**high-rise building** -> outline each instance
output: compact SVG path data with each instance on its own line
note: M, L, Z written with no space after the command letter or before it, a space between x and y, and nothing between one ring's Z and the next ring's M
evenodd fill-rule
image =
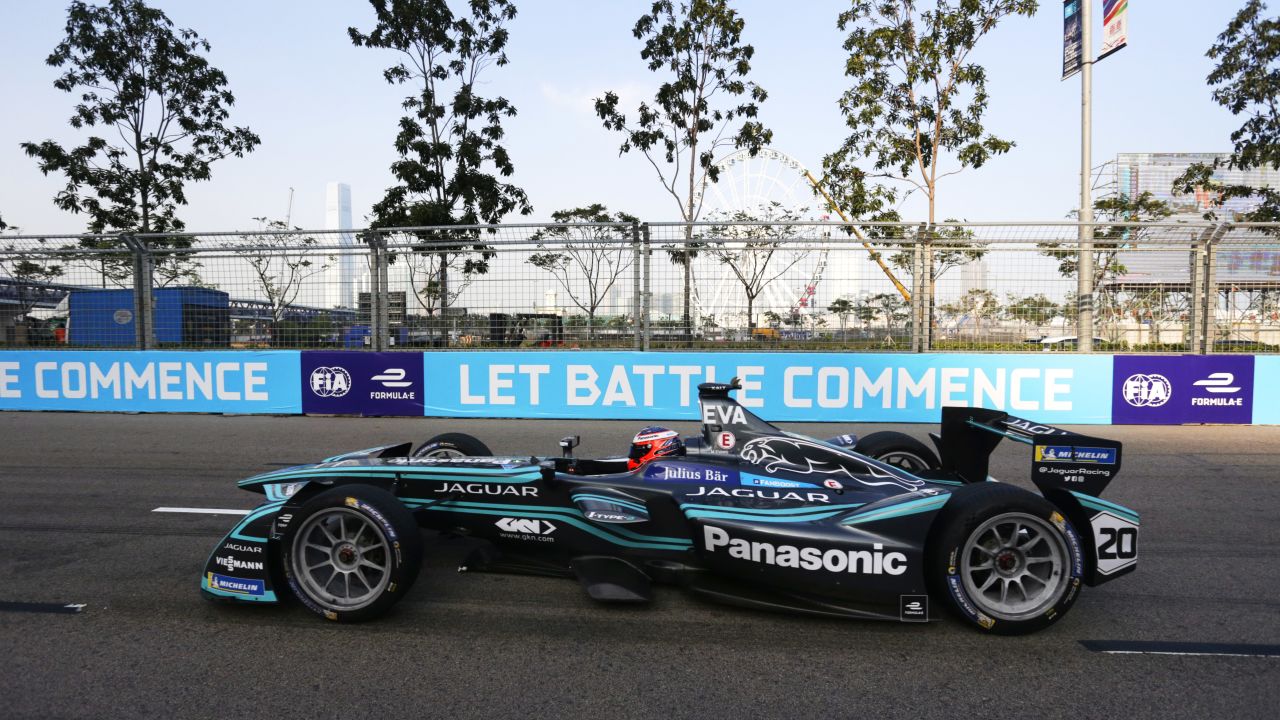
M1212 208L1219 198L1212 188L1197 188L1193 193L1174 194L1173 183L1191 164L1200 163L1212 166L1216 160L1220 163L1213 173L1213 180L1222 184L1273 188L1280 187L1280 173L1269 166L1250 170L1231 169L1226 165L1231 155L1223 153L1121 153L1116 156L1114 176L1114 188L1100 187L1100 197L1110 193L1136 197L1148 191L1157 199L1169 203L1175 211L1175 219L1200 219L1205 212L1213 209L1221 220L1232 221L1239 215L1256 207L1260 201L1256 198L1239 198L1228 200L1223 208Z
M355 238L352 231L350 186L344 183L331 182L326 185L325 230L347 231L336 234L336 240L345 249L338 252L337 260L327 273L325 287L327 307L356 308L358 285L362 285L360 257L354 252Z

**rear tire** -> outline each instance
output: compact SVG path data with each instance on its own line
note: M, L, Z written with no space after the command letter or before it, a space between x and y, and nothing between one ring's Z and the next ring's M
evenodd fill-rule
M854 447L854 451L911 473L940 469L941 464L933 450L909 435L893 431L881 431L860 438Z
M413 457L436 458L443 459L472 456L492 456L491 450L480 440L470 435L463 433L445 433L431 437L426 441L413 453Z
M419 529L412 515L397 498L383 490L368 485L349 485L328 490L307 501L291 521L281 543L282 567L287 583L296 597L309 609L327 619L340 622L359 622L379 617L407 593L418 576L422 555L422 541Z
M1078 597L1082 582L1083 560L1078 536L1063 515L1044 499L1017 487L995 483L982 483L957 489L936 522L926 559L926 575L933 596L974 629L1001 635L1019 635L1038 631L1062 619Z

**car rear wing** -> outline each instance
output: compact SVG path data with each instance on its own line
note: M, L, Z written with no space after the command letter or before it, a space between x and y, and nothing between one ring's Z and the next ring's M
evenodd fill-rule
M988 478L990 454L1003 438L1031 446L1033 458L1032 479L1042 492L1059 489L1099 496L1121 468L1122 444L1118 441L1083 435L1012 416L1005 412L980 408L944 407L942 411L941 437L936 439L940 452L943 469L969 483L983 482Z

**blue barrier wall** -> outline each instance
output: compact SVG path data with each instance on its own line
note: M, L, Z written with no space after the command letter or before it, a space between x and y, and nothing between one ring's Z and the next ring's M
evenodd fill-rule
M300 414L301 410L300 352L292 351L220 351L198 352L162 351L0 351L0 410L45 410Z
M1280 424L1280 357L1235 355L1078 355L1066 353L990 354L790 353L739 353L524 351L444 352L243 351L0 351L0 410L60 410L295 414L304 413L499 418L568 418L654 420L697 420L696 385L741 377L740 401L766 419L781 421L881 422L938 422L943 405L985 406L1052 424L1170 424L1193 423Z
M741 403L766 419L782 421L832 421L937 422L943 405L983 405L1051 423L1108 423L1111 419L1112 357L1063 354L971 354L567 352L473 352L424 354L425 412L429 415L457 417L519 417L684 420L697 419L696 384L741 377L744 389L736 395Z

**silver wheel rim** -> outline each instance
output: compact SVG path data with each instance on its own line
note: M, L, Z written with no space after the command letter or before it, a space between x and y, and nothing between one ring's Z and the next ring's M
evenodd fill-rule
M1067 547L1060 533L1046 521L1027 513L1014 512L1000 515L987 520L970 534L963 548L960 570L965 589L971 600L986 614L1003 620L1022 620L1042 614L1058 602L1066 588Z
M899 450L888 452L876 459L886 464L911 472L928 469L930 466L923 458L912 452Z
M349 508L342 507L322 510L308 518L295 536L291 550L292 566L304 591L314 601L329 610L351 611L367 606L382 594L390 580L391 552L383 530L364 515Z
M465 453L455 449L446 447L442 447L430 451L426 453L419 454L418 457L428 458L447 459L466 457Z

